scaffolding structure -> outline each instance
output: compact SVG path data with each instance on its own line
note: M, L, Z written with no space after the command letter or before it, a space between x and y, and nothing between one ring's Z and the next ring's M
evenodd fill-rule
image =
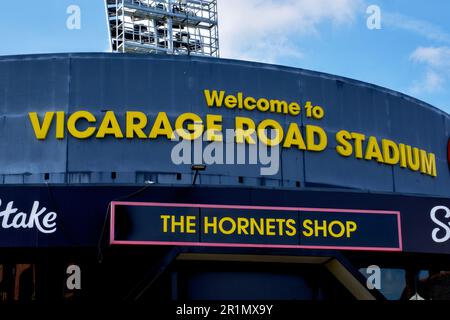
M219 57L219 45L217 0L107 0L108 16L110 25L112 46L114 52L157 53L195 55Z

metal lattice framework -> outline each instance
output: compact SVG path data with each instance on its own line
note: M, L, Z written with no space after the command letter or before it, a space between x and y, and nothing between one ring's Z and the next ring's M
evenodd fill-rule
M109 21L110 25L113 51L118 52L157 53L197 55L219 57L219 45L217 0L162 0L158 1L148 0L107 0Z

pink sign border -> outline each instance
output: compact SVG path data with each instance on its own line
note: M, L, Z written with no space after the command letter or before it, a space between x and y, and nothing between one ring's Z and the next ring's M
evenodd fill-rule
M127 202L113 201L111 205L110 234L110 245L156 246L181 246L204 247L250 248L308 249L329 250L373 251L380 252L403 252L403 247L401 221L401 213L397 211L371 210L340 209L318 208L273 207L271 206L258 206L226 205L196 204L173 203L143 202ZM257 244L221 243L182 242L145 241L123 241L115 240L114 228L115 216L115 207L120 205L125 206L156 207L173 207L220 209L257 210L284 211L317 212L354 213L393 215L397 216L399 248L373 247L356 247L334 246L319 246L297 245L279 245Z

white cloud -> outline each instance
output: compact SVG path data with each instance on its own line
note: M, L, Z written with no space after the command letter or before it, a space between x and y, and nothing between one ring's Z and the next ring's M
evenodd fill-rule
M410 56L410 60L423 65L426 67L426 71L425 76L421 80L414 83L410 91L414 95L419 95L423 93L434 93L442 90L446 82L450 77L450 47L418 47Z
M360 8L361 0L219 0L219 24L221 48L221 56L225 58L232 58L264 62L275 63L281 58L300 58L304 55L298 46L299 38L306 35L319 35L318 26L326 21L336 25L352 23L355 17L356 11Z
M406 31L427 39L435 43L443 44L443 46L429 47L419 47L411 53L410 60L425 67L423 75L421 79L414 81L408 92L415 96L419 96L423 94L432 94L442 91L447 82L450 78L450 47L447 46L450 44L450 34L442 29L438 26L426 21L410 17L397 13L384 13L383 23L389 27Z
M445 80L442 74L436 72L432 70L427 70L425 76L420 81L415 81L409 91L413 96L419 96L424 93L434 93L442 90Z
M444 43L450 43L450 34L439 27L427 21L422 20L414 18L397 13L391 13L387 12L383 14L383 22L386 26L403 30L411 32L428 39L434 41Z
M450 67L450 47L419 47L411 54L410 59L416 62L424 63L433 67L440 68Z

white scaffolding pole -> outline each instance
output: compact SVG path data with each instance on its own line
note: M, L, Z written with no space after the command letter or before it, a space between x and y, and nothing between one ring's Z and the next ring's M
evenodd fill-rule
M219 57L218 42L217 0L106 0L110 24L113 49L116 52L158 53L182 55L186 54Z

